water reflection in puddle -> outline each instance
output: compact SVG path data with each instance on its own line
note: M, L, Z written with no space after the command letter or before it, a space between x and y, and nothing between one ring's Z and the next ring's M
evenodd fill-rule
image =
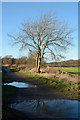
M35 100L28 100L20 101L20 100L14 103L9 105L9 107L14 108L14 109L26 112L32 113L34 114L35 112L37 116L38 114L38 117L43 117L43 116L47 117L46 116L54 118L54 117L69 118L77 118L78 116L78 106L80 103L80 102L76 101L62 99L46 100L42 99L39 99Z
M22 82L14 82L16 81L9 83L5 83L2 85L7 85L14 86L18 88L24 88L33 87L37 87L37 85L34 85Z

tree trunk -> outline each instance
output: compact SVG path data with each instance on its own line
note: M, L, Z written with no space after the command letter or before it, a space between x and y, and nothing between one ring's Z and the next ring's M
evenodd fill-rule
M36 61L36 72L39 73L40 73L41 60L41 51L40 48L38 54L37 52Z
M41 59L40 55L39 57L36 57L36 72L39 73L40 73L41 60Z
M38 72L38 56L36 56L36 72Z
M40 73L41 62L41 58L39 56L38 63L38 73Z

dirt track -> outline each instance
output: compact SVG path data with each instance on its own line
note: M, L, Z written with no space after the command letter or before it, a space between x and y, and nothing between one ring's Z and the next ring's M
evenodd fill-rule
M12 97L12 102L14 103L23 102L25 99L26 101L33 100L42 100L40 99L45 100L56 100L56 101L61 99L65 100L63 99L67 100L67 99L63 94L59 92L54 92L56 91L45 87L38 84L36 84L33 82L31 81L33 80L29 80L26 78L24 78L18 75L15 75L17 74L10 72L12 73L7 73L7 74L12 81L25 82L29 84L30 84L34 85L32 86L37 85L37 87L20 88L18 88L17 93L17 95L13 96ZM20 112L17 110L9 108L6 104L6 108L4 105L3 111L5 116L2 120L6 120L4 119L9 120L30 120L34 118L34 120L37 120L38 119L38 115L37 113L37 117L35 113L33 115L33 111L32 113L26 112L27 113L23 112ZM48 119L44 117L48 117L43 115L41 116L45 118L45 120L46 120ZM57 114L55 115L59 117L60 114ZM53 113L52 111L53 114L55 112L55 108ZM61 119L59 118L58 118L59 120ZM9 114L10 111L10 116ZM42 120L42 118L40 119Z
M60 92L55 92L55 90L47 88L38 84L37 84L31 80L29 80L26 78L20 77L22 76L15 75L15 73L9 73L8 76L9 76L11 80L21 82L27 82L29 84L37 85L37 87L33 87L20 89L19 87L19 90L20 94L25 95L23 96L27 95L29 97L37 97L46 98L44 97L49 98L54 98L58 99L62 98L60 99L65 98L63 99L67 98Z

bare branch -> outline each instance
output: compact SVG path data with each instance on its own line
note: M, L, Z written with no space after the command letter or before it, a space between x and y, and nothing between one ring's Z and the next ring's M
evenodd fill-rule
M47 52L50 52L54 57L54 59L61 58L59 57L63 58L63 56L62 55L58 53L58 51L63 52L68 49L69 46L72 46L72 41L73 37L72 36L73 30L71 28L67 27L67 25L63 22L59 22L59 20L54 15L54 14L49 13L47 14L42 14L39 19L33 21L33 20L31 21L30 19L26 21L26 22L22 24L22 27L18 33L14 35L8 34L8 36L13 40L14 45L16 44L20 44L21 46L21 48L26 48L24 47L28 48L29 52L31 52L31 54L34 49L35 49L38 57L38 54L40 51L40 55L39 57L42 59ZM45 51L48 50L50 51Z

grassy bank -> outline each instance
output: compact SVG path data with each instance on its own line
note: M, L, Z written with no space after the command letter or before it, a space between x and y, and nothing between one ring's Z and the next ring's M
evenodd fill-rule
M62 92L67 96L70 98L76 99L80 99L79 92L80 92L79 88L79 84L78 83L73 81L74 77L76 80L75 75L78 74L79 73L78 68L79 67L53 67L55 68L51 67L46 69L48 69L47 71L51 72L50 71L50 69L55 69L56 71L60 71L59 70L67 72L71 74L74 74L74 76L71 77L71 76L67 78L70 79L70 80L68 80L65 78L61 79L61 74L57 76L55 76L57 75L53 73L55 72L51 70L52 74L50 73L43 72L39 74L34 71L33 69L29 70L29 68L23 69L19 71L17 71L17 68L12 71L14 71L16 72L14 73L22 77L32 81L34 82L50 88L57 91ZM12 70L12 68L8 68L10 69ZM70 81L72 79L71 83ZM9 81L8 79L7 81ZM64 77L64 74L63 75Z
M78 84L76 83L72 83L65 81L67 80L62 80L58 78L60 77L53 76L53 78L48 78L41 76L42 75L34 72L27 72L21 71L16 73L16 74L20 75L25 78L29 79L37 83L50 88L60 92L62 92L67 96L70 98L77 99L79 98L80 99L78 94L79 92Z

